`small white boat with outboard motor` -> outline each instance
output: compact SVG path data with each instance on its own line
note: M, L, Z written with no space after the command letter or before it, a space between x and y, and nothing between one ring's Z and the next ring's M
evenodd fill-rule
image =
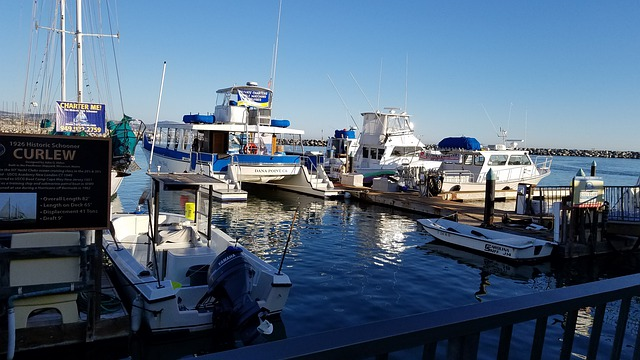
M240 245L226 233L212 224L212 185L216 180L204 174L188 173L149 173L152 185L151 195L145 191L139 203L148 205L148 214L143 212L112 214L109 230L104 231L103 248L111 263L110 267L124 301L131 309L131 325L134 332L146 328L152 333L176 331L195 331L213 329L215 334L240 340L246 345L260 341L262 333L269 333L273 327L266 319L283 311L292 284L288 276L281 271L284 254L279 269L264 261ZM185 214L160 212L160 198L164 202L171 198L170 191L177 192L189 191L195 198L194 202L185 201ZM209 198L205 197L201 188L209 188Z
M428 233L438 240L442 241L449 244L480 252L486 255L496 256L513 260L533 260L545 258L551 255L556 243L533 237L513 234L506 232L464 224L443 218L432 219L426 218L416 220Z

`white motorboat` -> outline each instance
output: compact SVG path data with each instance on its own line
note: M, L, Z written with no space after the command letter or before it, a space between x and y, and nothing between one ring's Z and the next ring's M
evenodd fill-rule
M437 182L432 183L434 189L430 189L431 193L458 191L485 191L487 174L491 168L495 178L495 190L516 190L519 184L527 184L536 185L545 177L550 174L552 157L548 156L538 156L532 159L528 151L516 148L517 143L512 142L510 147L503 143L483 148L476 139L471 137L450 137L442 140L438 145L439 154L423 154L424 159L441 160L441 165L438 170Z
M439 240L449 244L462 247L488 255L501 257L512 260L532 260L544 258L550 256L556 244L552 242L532 237L512 234L505 232L463 224L443 218L433 219L426 218L417 220L430 235Z
M290 128L290 120L271 119L272 89L258 86L255 82L249 82L245 85L229 87L217 90L218 96L214 114L193 114L183 115L183 123L164 121L157 123L155 133L146 133L143 140L143 149L150 159L150 169L165 172L196 172L205 173L222 180L231 185L239 187L242 182L257 183L269 183L286 187L290 185L291 190L313 194L326 192L332 197L333 185L326 175L322 167L305 158L302 143L303 130ZM293 148L285 153L285 144Z
M358 140L353 167L353 171L363 175L363 183L370 185L375 177L382 177L397 176L399 168L424 169L437 169L442 161L424 158L422 155L429 151L423 143L414 133L413 124L410 120L410 115L404 112L397 113L395 108L387 108L388 112L368 112L362 113L363 119L363 125Z
M196 331L214 328L222 336L237 335L247 345L260 337L260 331L269 331L268 317L282 311L288 298L291 282L288 276L272 265L257 257L221 230L212 225L212 195L205 199L200 187L209 188L210 195L214 179L202 174L188 173L169 174L154 173L149 175L152 180L152 196L147 201L150 209L148 213L112 214L110 230L104 231L103 248L113 265L116 282L125 302L131 307L131 324L134 331L146 328L152 333L176 331ZM159 206L161 195L168 191L186 191L192 192L196 202L184 204L185 214L161 212Z

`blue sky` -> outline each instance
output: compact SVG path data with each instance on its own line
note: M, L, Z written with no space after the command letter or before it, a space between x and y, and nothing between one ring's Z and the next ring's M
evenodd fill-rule
M291 120L292 126L305 130L307 138L324 138L338 129L361 123L361 112L388 107L405 108L412 117L417 133L425 143L435 143L447 136L474 136L483 144L496 144L498 128L507 128L510 138L524 139L528 147L583 149L640 150L638 123L640 116L640 1L402 1L327 0L323 1L283 0L275 82L274 117ZM265 86L270 78L278 15L278 0L227 2L203 1L128 1L110 2L117 11L117 30L121 34L117 49L125 112L152 125L156 117L163 61L167 63L159 120L181 120L183 114L213 112L216 89L253 80ZM3 48L0 96L1 111L23 102L32 5L29 1L3 0L0 4L1 41Z

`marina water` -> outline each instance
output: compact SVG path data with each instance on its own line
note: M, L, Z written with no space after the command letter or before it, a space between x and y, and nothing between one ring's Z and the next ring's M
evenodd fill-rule
M435 310L448 309L454 311L460 306L542 292L556 288L635 273L640 269L640 256L615 254L594 259L560 260L517 266L434 243L432 238L417 226L416 220L425 215L359 202L354 199L324 200L266 187L250 191L247 203L215 203L214 223L259 256L279 267L289 232L291 241L281 269L291 277L293 285L288 302L269 340L317 333L329 330ZM181 338L169 337L149 339L134 339L119 343L105 352L90 352L96 358L170 359L216 351L205 333ZM554 157L551 174L539 185L567 185L581 168L588 175L593 161L597 162L597 175L603 177L606 185L634 185L640 175L640 161L631 159L598 159L574 157ZM134 211L140 195L150 182L143 169L126 178L113 205L125 211ZM563 315L549 319L543 358L557 358L561 347ZM515 325L511 354L528 354L534 322ZM574 349L577 359L586 354L588 340L581 331L588 333L590 309L586 309L580 314ZM617 315L614 309L607 313L599 352L605 357L609 356ZM640 315L640 306L634 298L631 317L632 328L628 328L623 357L631 354ZM499 335L498 331L486 335L495 339L481 338L481 342L488 341L495 347L481 347L479 358L495 358ZM419 350L406 352L394 358L419 358ZM145 155L138 151L137 162L145 169ZM297 211L297 219L291 228L293 215ZM519 341L518 335L521 330L524 341Z

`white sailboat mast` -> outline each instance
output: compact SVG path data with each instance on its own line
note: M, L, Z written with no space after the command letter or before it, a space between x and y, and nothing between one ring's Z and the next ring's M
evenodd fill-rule
M65 16L66 0L60 0L60 23L61 55L61 101L66 101L66 46L66 37Z
M82 74L82 61L83 58L82 53L82 0L76 0L76 35L77 57L77 102L81 103L82 101L83 78Z

